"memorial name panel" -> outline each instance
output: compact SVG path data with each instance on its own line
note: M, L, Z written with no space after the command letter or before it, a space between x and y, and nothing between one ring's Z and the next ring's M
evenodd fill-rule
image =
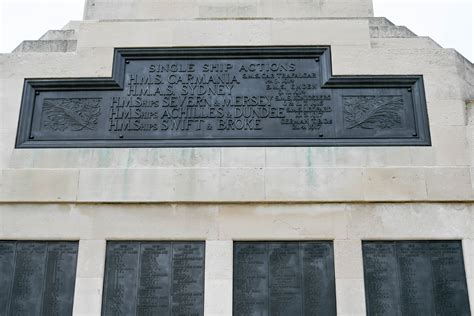
M268 315L336 315L334 261L332 242L235 242L234 247L234 290L233 307L234 315Z
M27 80L24 92L17 147L128 147L167 146L239 146L368 145L430 145L422 78L418 76L366 77L331 77L330 56L329 48L308 47L262 48L164 49L142 50L138 49L116 50L114 65L114 77L110 79Z
M0 245L0 315L72 315L78 247L78 242L46 242L2 241Z
M103 300L102 315L203 315L204 285L204 242L139 242L131 241L129 242L108 242L107 247Z
M461 242L457 241L401 241L397 242L363 242L363 249L365 284L367 309L369 315L469 315L470 313Z

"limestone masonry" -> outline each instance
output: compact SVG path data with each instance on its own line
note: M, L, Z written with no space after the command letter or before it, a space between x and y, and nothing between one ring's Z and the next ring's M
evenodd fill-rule
M242 242L332 241L334 272L337 315L366 315L366 285L364 281L363 245L371 241L421 241L434 240L461 241L462 249L452 250L463 255L471 312L474 304L474 65L454 50L442 48L430 38L418 36L405 27L395 25L383 17L374 17L371 0L156 0L85 0L84 20L70 22L60 30L49 30L39 40L22 42L12 53L0 55L0 241L79 241L72 315L101 315L105 274L106 256L116 244L134 242L163 242L149 248L169 247L182 249L179 242L202 242L195 252L204 255L204 264L195 269L204 273L204 315L233 315L234 247ZM216 47L221 46L330 46L333 75L423 75L432 146L291 147L258 147L122 148L15 148L25 78L111 78L115 48ZM254 101L269 105L271 100L262 98ZM161 64L153 64L153 69L158 72Z

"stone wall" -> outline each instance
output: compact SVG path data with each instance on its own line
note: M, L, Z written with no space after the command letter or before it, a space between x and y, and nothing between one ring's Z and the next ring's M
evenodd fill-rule
M470 292L471 310L474 296L474 211L471 203L386 203L270 204L253 203L249 204L106 204L33 204L0 204L0 235L2 239L47 240L80 240L74 308L74 315L100 315L104 269L106 240L206 240L205 315L232 315L232 269L233 241L260 240L332 240L334 244L336 281L336 296L338 315L365 315L365 300L361 244L361 240L425 240L462 239L466 273Z
M338 315L365 315L365 308L361 240L463 239L465 263L473 311L474 295L473 125L470 100L474 99L474 66L453 50L440 48L432 39L420 37L383 19L371 18L371 1L240 1L235 5L222 1L165 1L153 2L90 0L86 4L85 21L69 24L66 40L58 33L48 40L75 41L75 49L58 50L46 43L33 44L12 54L0 54L0 239L80 240L80 245L74 309L74 315L100 315L106 240L206 240L205 315L232 315L232 240L334 240ZM14 149L24 78L111 77L113 49L119 47L228 46L235 45L331 45L334 74L422 74L424 78L432 139L432 147L376 147L119 149Z
M4 183L10 183L0 191L0 201L130 202L200 202L341 201L471 201L473 196L471 175L472 155L472 129L467 117L466 101L473 98L473 66L453 50L442 49L423 38L372 37L369 19L267 20L233 20L146 21L99 22L87 21L78 26L77 51L65 53L25 53L0 55L2 100L1 154L0 163ZM233 148L153 149L68 149L42 150L14 149L15 137L24 78L46 77L103 77L111 75L113 47L249 45L317 45L331 45L334 74L422 74L424 78L432 139L432 147Z

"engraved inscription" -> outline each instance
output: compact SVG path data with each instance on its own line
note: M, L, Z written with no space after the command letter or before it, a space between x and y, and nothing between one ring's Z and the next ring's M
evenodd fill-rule
M42 127L47 130L54 131L68 131L97 130L97 121L101 111L100 103L101 99L99 98L58 98L54 99L45 99L43 104Z
M388 129L401 127L403 114L403 96L343 96L345 126L348 129L360 128L365 129Z
M355 145L429 145L429 133L422 80L420 76L367 77L331 77L329 48L311 47L255 47L251 48L192 48L120 49L116 50L113 78L83 80L69 79L50 81L44 80L26 81L17 147L158 147L181 146L276 146Z
M456 241L429 241L413 242L363 242L364 267L367 309L369 315L470 315L464 267L462 256L461 243Z
M238 131L245 131L248 136L264 135L267 129L273 125L282 131L289 130L318 130L325 124L332 124L332 105L326 102L331 100L331 96L318 91L319 66L312 60L293 63L284 60L276 59L272 62L240 61L230 60L226 62L212 63L208 60L176 63L162 62L144 62L134 72L127 74L125 81L125 96L113 96L110 100L108 123L108 132L126 132L131 134L144 131L161 133L178 132L185 134L205 134L217 130L222 136L231 135Z
M336 315L334 277L333 255L332 244L328 242L235 242L234 247L234 301L233 306L235 315Z
M77 242L16 242L0 242L0 315L50 315L55 316L72 315L77 255Z
M198 242L109 242L107 246L106 268L104 286L102 315L203 315L204 285L204 243Z

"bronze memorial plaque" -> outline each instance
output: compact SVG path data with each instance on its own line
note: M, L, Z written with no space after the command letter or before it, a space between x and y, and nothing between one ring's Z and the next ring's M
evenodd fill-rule
M78 247L78 242L57 241L40 242L34 241L0 241L0 315L72 315Z
M233 315L243 316L304 315L336 315L335 281L334 268L334 258L332 242L326 241L318 242L234 242Z
M105 275L103 297L102 315L173 315L177 316L184 315L204 315L204 242L153 242L116 241L107 243Z
M382 146L393 145L426 146L431 145L423 80L421 75L371 76L332 76L330 47L305 47L139 48L115 49L112 78L44 79L26 79L24 87L16 144L17 148L84 147L188 147L211 146Z
M396 316L409 315L470 316L470 311L461 241L379 241L369 242L363 242L363 251L365 284L367 315L392 315Z

